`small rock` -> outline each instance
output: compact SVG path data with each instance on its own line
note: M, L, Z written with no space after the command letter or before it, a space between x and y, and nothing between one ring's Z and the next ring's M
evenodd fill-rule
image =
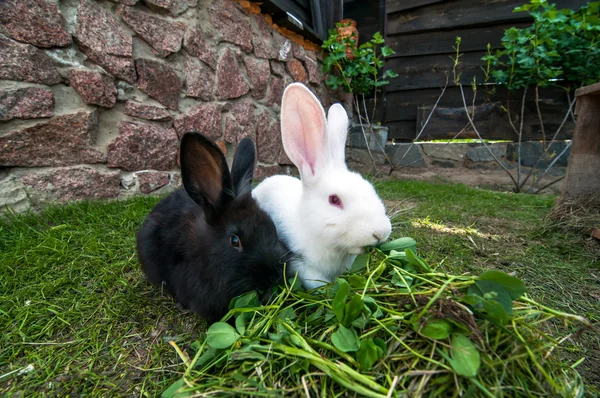
M521 165L528 167L534 167L542 169L546 169L554 159L557 156L563 151L567 144L566 142L555 142L551 144L549 149L540 161L540 159L544 153L544 149L541 142L521 142ZM568 148L565 152L555 163L553 167L560 166L566 167L567 166L571 148ZM514 143L509 145L510 151L509 156L516 162L518 158L517 149L518 144Z
M133 174L125 174L121 175L121 181L120 185L122 189L129 190L130 190L135 187L137 180L137 179L134 172Z
M124 102L133 99L135 95L135 88L131 85L128 83L124 81L118 81L117 86L117 100L121 102Z
M184 115L177 116L174 121L174 126L179 137L188 132L198 132L203 134L213 140L216 140L221 137L222 133L221 128L221 108L219 104L215 103L204 103L194 107Z
M184 43L183 45L185 49L189 54L198 58L210 66L213 70L216 69L217 61L216 51L214 47L210 45L208 41L204 38L205 34L200 30L196 28L188 28L185 33L184 38Z
M77 23L74 36L82 52L92 61L100 65L110 73L130 83L134 83L136 79L134 64L131 58L133 53L132 38L111 13L88 0L81 0L78 10Z
M255 118L254 113L255 107L252 101L245 99L243 99L233 104L231 111L231 113L239 124L243 126L254 125L255 123Z
M131 6L135 5L138 1L139 0L109 0L120 4Z
M137 73L139 77L137 84L138 89L144 92L162 104L173 110L178 110L179 97L182 87L182 83L178 76L169 66L157 61L146 59L138 59L135 61Z
M0 3L0 29L6 34L16 40L40 47L62 47L70 45L72 41L71 36L67 31L65 27L65 22L57 8L56 4L43 0L5 0Z
M7 166L39 167L44 166L65 166L85 163L89 164L106 162L106 157L93 146L97 133L97 126L98 118L96 112L80 112L68 115L56 116L47 121L27 128L10 132L0 137L0 164Z
M245 57L244 62L249 79L252 86L252 91L251 96L256 99L260 99L264 98L270 75L270 66L268 60L257 59L252 57Z
M230 115L225 118L225 127L223 140L228 143L238 143L242 139L246 137L250 137L256 142L255 131L254 125L242 126Z
M386 145L386 153L388 157L395 166L412 167L426 167L426 164L419 149L415 144L408 143L406 144L390 144Z
M277 50L277 60L282 61L282 62L291 60L292 56L292 42L277 32L273 32L273 38L275 47Z
M504 156L505 156L507 147L505 144L493 144L488 146L489 150L484 146L479 146L471 149L466 152L466 157L472 161L477 162L482 162L493 161L495 160L490 151L499 159Z
M72 69L70 75L70 84L78 93L82 98L85 103L97 105L110 108L115 105L117 97L117 89L111 76L94 71Z
M160 12L160 10L164 10L169 11L171 15L176 16L186 11L189 7L193 7L197 6L197 0L143 0L151 8L158 8Z
M153 125L126 121L121 121L119 129L119 136L108 145L108 167L115 168L119 168L126 171L132 171L149 169L160 170L169 170L175 168L177 163L178 139L175 129L154 124Z
M213 71L208 66L198 59L192 56L186 55L185 60L186 90L186 95L189 97L198 98L204 101L210 101L213 97L215 82L215 76Z
M389 130L384 126L372 126L371 129L368 125L356 124L353 123L350 130L348 138L348 145L355 148L361 148L366 149L367 145L371 151L384 152Z
M174 188L178 188L182 186L181 176L180 172L174 172L170 174L170 183Z
M28 44L19 43L0 34L0 73L0 79L21 81L51 85L61 83L62 79L49 57L40 50L33 46Z
M292 43L292 50L294 58L298 59L299 60L304 60L306 57L306 53L304 47L296 43Z
M19 213L27 211L31 206L31 201L27 194L25 187L20 178L13 175L5 178L0 178L0 211L4 211L6 209L10 209L15 212Z
M154 121L168 121L172 120L172 117L166 109L159 107L151 105L144 104L130 100L126 103L124 111L125 114L136 118Z
M126 23L144 40L154 49L154 53L163 58L172 53L178 52L181 48L186 25L180 22L172 22L138 10L131 7L123 7L121 14L122 20Z
M308 73L308 79L309 83L314 84L321 84L323 81L323 74L321 69L317 62L306 56L305 60L306 70Z
M240 70L235 54L231 49L227 49L220 59L217 71L217 96L220 100L236 98L245 94L249 91L249 87L245 79Z
M307 79L307 75L305 70L301 62L297 60L290 60L286 65L287 69L291 76L294 80L296 82L306 83Z
M256 140L257 144L257 156L259 161L265 163L291 164L284 151L282 145L279 120L267 111L265 111L257 117L257 123L256 132L257 136Z
M50 90L30 87L31 88L22 88L14 90L4 90L0 91L0 121L6 121L15 118L25 119L44 118L53 116L55 102L53 93Z
M157 190L162 187L168 184L170 180L168 172L149 171L143 171L135 173L139 182L139 188L142 193L147 194Z
M246 52L252 51L252 41L251 43L252 33L247 19L231 0L226 0L222 2L217 2L208 10L213 24L219 31L223 40L238 45Z
M492 168L491 165L476 163L471 163L471 164L466 166L469 168L475 170L489 170Z
M455 143L420 143L418 144L426 155L434 158L451 160L458 161L463 161L465 155L470 148L469 144Z
M286 75L285 71L285 67L283 63L274 60L270 60L270 65L272 74L278 77L283 77Z
M275 48L272 34L273 28L267 23L262 14L253 14L251 18L253 22L252 27L252 42L254 55L259 58L270 59L277 58L277 49Z
M284 90L284 80L280 78L276 77L272 77L269 86L269 90L267 102L267 106L280 106Z
M34 202L47 201L51 200L63 203L79 200L116 198L119 194L120 177L119 172L103 172L87 167L83 167L79 166L39 172L26 175L21 178L22 182L29 188L31 196L35 198Z
M455 166L453 162L452 161L434 160L432 162L433 167L434 166L436 166L444 168L454 168Z

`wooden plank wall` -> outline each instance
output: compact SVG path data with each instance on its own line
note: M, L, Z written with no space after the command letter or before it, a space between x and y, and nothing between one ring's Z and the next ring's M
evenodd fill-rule
M385 94L384 124L390 127L390 137L400 141L412 141L429 113L449 76L448 89L439 104L439 111L435 112L420 139L451 138L465 126L468 120L457 108L462 106L461 92L452 81L452 72L455 38L461 36L461 83L465 85L465 93L470 106L473 99L473 92L468 86L474 77L481 83L484 78L481 59L486 53L487 43L498 49L505 29L513 26L521 28L530 25L527 13L512 13L514 8L523 4L526 0L385 0L385 42L397 53L386 61L386 69L393 69L400 76L386 87ZM549 89L540 91L541 106L547 134L559 125L568 107L568 99L565 91L560 89ZM504 114L497 107L481 108L482 127L480 132L490 139L517 139ZM525 140L541 139L541 131L535 108L534 93L530 92L526 99ZM508 94L499 89L494 96L488 97L481 86L476 96L475 105L484 104L486 97L492 102L502 100ZM577 9L585 4L588 0L556 0L557 7ZM519 110L522 93L513 93L512 109ZM567 139L571 137L574 124L569 122L560 138ZM461 137L470 137L475 134L468 129Z

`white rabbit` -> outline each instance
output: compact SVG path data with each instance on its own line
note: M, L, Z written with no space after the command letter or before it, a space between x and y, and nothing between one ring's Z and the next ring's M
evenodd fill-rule
M383 204L371 184L355 173L348 170L345 163L345 145L348 127L348 116L340 103L330 106L328 119L319 101L303 84L295 83L287 87L282 98L281 113L281 130L284 150L300 172L301 179L280 175L267 178L252 191L260 207L270 215L276 226L279 235L295 255L288 265L289 276L293 277L297 272L300 280L305 288L311 289L332 281L351 266L357 255L363 253L365 248L387 240L391 232L391 225Z

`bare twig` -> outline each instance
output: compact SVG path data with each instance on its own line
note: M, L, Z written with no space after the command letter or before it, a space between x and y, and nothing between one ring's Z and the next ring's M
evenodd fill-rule
M463 105L467 111L466 114L469 121L473 129L484 146L490 154L495 161L500 165L511 179L516 186L517 183L513 176L503 163L501 162L489 147L482 137L475 125L469 113L467 108L467 104L462 84L458 84L461 94Z
M356 109L359 116L359 122L367 150L372 162L374 172L375 171L377 170L376 163L370 148L367 137L364 127L363 123L361 121L362 117L360 113L360 109L357 96L353 96L355 103Z
M554 180L538 189L538 190L534 192L535 194L539 193L543 190L547 188L564 179L565 177L566 176L562 176L555 180ZM539 179L538 180L539 182Z
M565 116L556 131L552 138L551 142L555 142L556 138L564 126L575 103L577 99L572 99L574 100L570 102L568 111L566 112ZM520 188L524 187L526 183L529 179L540 162L545 156L550 149L551 145L549 145L540 156L526 177L521 184Z
M532 184L532 188L536 187L535 186L543 177L554 165L571 146L571 140L560 153L559 155L555 156L553 160L535 182Z
M398 166L406 156L410 150L415 144L414 141L417 141L424 131L428 123L436 109L448 86L448 75L446 75L446 81L444 86L442 90L428 116L425 122L422 126L419 132L413 141L413 142L399 161ZM401 169L410 165L416 162L415 161L403 166L398 168Z
M539 83L535 88L535 98L536 98L535 102L538 119L540 123L540 129L541 127L543 146L545 150L546 148L546 136L545 129L541 112L539 105Z
M362 97L363 105L365 113L366 116L367 114L367 125L369 126L370 130L371 133L374 138L377 145L381 151L386 160L390 165L391 168L390 175L393 171L395 167L387 155L384 147L382 147L377 138L378 138L373 130L372 123L373 119L372 117L370 121L368 118L368 113L366 105L366 102L363 93Z

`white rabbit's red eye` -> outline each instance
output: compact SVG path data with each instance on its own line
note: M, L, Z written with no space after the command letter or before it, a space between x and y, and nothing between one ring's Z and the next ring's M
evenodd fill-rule
M342 208L343 206L342 202L338 195L333 194L335 195L329 195L329 203L334 206L336 206Z
M230 237L230 246L240 251L242 250L241 239L240 241L239 237L233 234Z

